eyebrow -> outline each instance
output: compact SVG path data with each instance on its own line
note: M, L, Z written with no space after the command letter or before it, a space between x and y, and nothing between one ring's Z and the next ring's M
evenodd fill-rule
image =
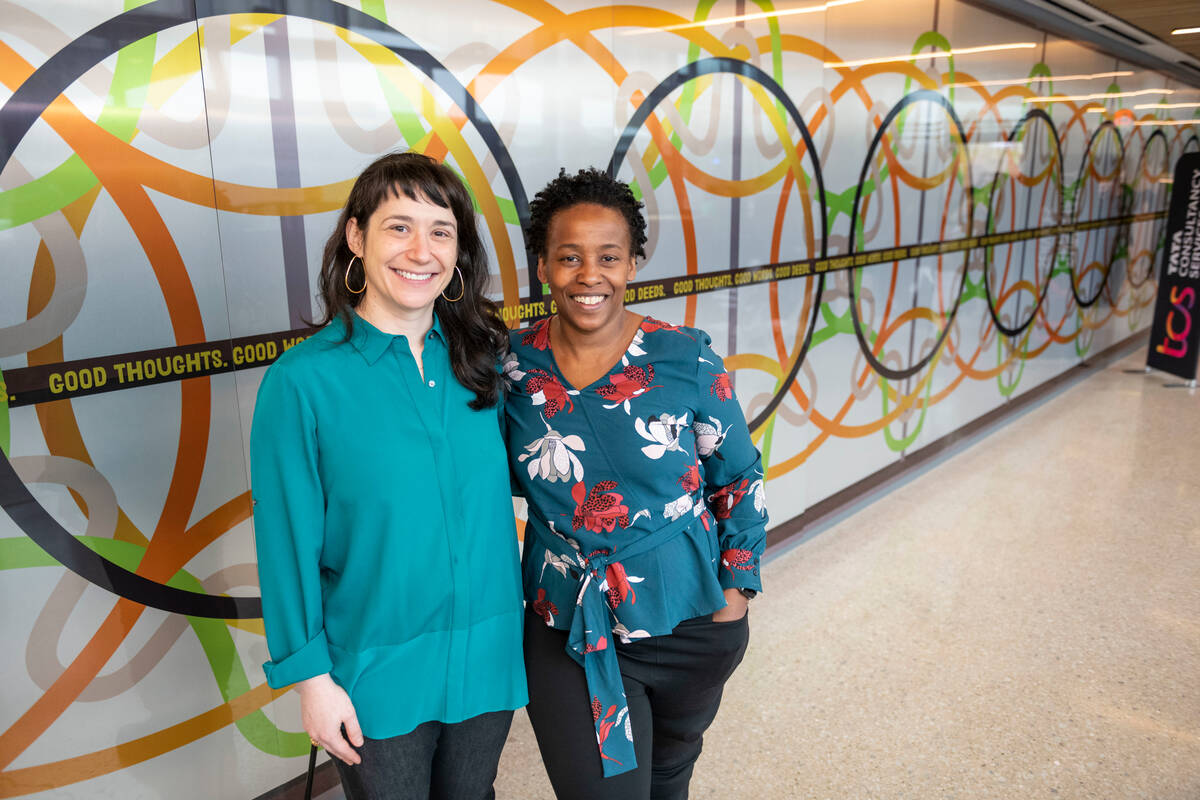
M415 220L411 217L406 215L390 215L382 221L386 223L394 220L411 223ZM457 229L457 225L453 220L441 219L436 219L432 221L435 226L446 226Z
M623 250L625 249L624 245L617 243L607 243L599 245L598 249L602 250L613 249ZM556 249L562 249L566 248L581 249L582 246L576 243L565 242L557 245Z

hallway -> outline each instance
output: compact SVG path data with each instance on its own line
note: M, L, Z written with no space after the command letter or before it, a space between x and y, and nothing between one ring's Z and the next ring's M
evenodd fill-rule
M776 557L764 568L765 593L752 604L752 640L747 658L732 680L692 782L692 798L960 798L1145 798L1191 800L1200 796L1200 524L1195 498L1200 484L1200 391L1165 387L1172 377L1134 373L1145 361L1140 349L1061 392L811 539ZM501 765L496 795L503 800L552 798L527 720L520 712Z

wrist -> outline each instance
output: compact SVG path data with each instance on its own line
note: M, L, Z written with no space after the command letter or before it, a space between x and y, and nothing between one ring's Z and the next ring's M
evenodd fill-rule
M737 607L742 607L748 605L748 599L737 587L731 587L724 590L723 593L728 606Z
M333 682L330 673L323 673L297 682L294 686L301 695L307 694L327 688Z

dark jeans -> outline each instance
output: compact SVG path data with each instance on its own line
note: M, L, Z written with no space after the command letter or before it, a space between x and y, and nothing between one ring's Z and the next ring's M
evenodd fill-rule
M550 780L558 800L685 800L695 761L702 750L702 736L718 711L725 682L742 660L748 641L748 616L736 622L714 623L709 616L684 621L670 634L617 645L618 658L629 708L638 769L604 779L583 669L565 652L567 633L548 628L540 617L530 612L525 625L524 649L530 696L528 711Z
M408 734L386 739L365 738L363 746L356 749L363 761L358 765L348 765L334 757L347 800L493 800L495 795L493 787L500 755L511 724L513 711L497 711L483 714L458 723L425 722Z

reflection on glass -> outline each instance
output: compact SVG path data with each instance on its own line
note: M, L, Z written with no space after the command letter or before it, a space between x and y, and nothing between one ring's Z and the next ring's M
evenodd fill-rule
M864 0L829 0L828 2L817 5L771 11L744 14L733 16L700 20L695 22L653 27L639 30L626 31L621 34L629 37L665 31L673 31L743 22L802 14L822 12L834 7L858 3Z
M824 62L823 66L827 68L845 68L884 63L911 61L926 58L945 58L953 56L987 52L1026 49L1031 49L1039 46L1033 42L1015 42L1011 43L952 49L930 52L923 52L876 58L871 58L848 61Z
M1071 102L1094 100L1104 100L1153 94L1161 94L1166 95L1173 94L1175 90L1165 89L1147 89L1124 92L1118 92L1110 93L1106 92L1076 95L1058 95L1029 98L1028 102L1037 103L1048 103Z
M1047 82L1058 83L1116 77L1126 77L1134 75L1132 71L1124 70L1086 74L1082 74L1059 76L1040 75L1036 76L1022 76L982 81L957 82L945 85L945 89L1018 85L1030 83L1040 83Z
M1172 109L1181 108L1200 107L1200 102L1185 102L1183 103L1174 103L1168 104L1164 103L1156 104L1139 104L1134 106L1134 110L1149 109L1159 110L1162 109Z

